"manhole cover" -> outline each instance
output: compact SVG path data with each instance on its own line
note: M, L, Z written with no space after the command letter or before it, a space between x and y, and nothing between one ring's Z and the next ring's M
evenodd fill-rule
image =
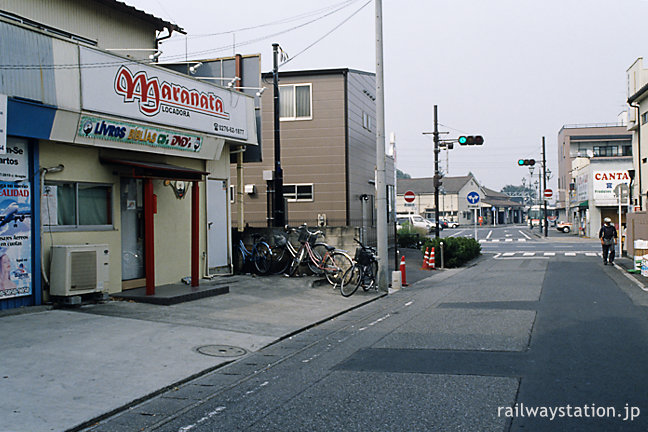
M244 355L247 351L242 348L234 346L222 345L207 345L196 348L196 351L202 354L210 356L221 357L236 357Z

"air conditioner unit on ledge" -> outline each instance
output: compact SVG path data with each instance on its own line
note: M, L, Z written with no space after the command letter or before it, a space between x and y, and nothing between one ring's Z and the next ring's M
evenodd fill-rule
M99 244L95 245L63 245L53 246L51 250L50 283L50 294L54 296L71 296L85 294L107 290L107 284L109 280L109 249L107 244Z

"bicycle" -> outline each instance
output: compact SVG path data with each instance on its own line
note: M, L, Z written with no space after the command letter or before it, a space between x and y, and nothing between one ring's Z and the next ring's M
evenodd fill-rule
M272 264L272 252L270 247L261 235L257 234L253 234L252 236L254 243L250 252L240 238L239 245L237 257L242 270L246 264L253 263L256 270L259 275L266 275L270 272Z
M272 274L276 274L287 273L289 267L293 260L299 254L299 249L294 246L290 238L292 234L299 233L307 227L305 223L298 228L291 227L286 225L284 234L274 234L274 246L272 249L273 255ZM326 243L316 243L311 246L315 256L320 258L324 256L326 252ZM323 272L313 261L309 260L308 263L309 268L313 274L322 275Z
M329 283L335 287L339 284L341 287L343 277L353 265L353 261L349 255L345 252L337 249L324 243L316 243L317 237L325 234L320 230L313 232L309 231L304 224L297 231L299 235L300 248L290 264L287 273L290 276L294 275L302 262L307 258L309 267L315 274L323 274Z
M356 251L354 260L355 262L354 266L348 270L349 274L345 274L342 279L344 283L341 284L340 289L342 295L348 297L355 293L357 289L361 286L365 292L377 286L378 258L375 248L371 247L365 245L357 239L354 239L360 246Z

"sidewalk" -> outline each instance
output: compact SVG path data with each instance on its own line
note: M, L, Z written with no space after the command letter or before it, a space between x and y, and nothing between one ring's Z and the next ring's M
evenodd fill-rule
M45 310L36 307L35 312L0 315L2 358L0 365L0 431L60 431L72 428L207 372L318 323L380 298L383 294L358 292L349 298L344 298L328 284L317 283L314 277L288 278L281 276L258 277L250 276L234 276L226 278L230 293L169 306L121 301L114 301L72 309Z

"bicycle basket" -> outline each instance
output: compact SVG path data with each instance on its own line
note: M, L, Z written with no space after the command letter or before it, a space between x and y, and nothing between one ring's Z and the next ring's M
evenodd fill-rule
M313 247L317 241L318 235L310 234L309 235L308 241L311 247Z
M274 242L276 247L282 247L286 246L287 242L287 238L281 235L274 235Z
M370 264L372 260L373 255L368 251L362 248L357 248L356 251L354 260L359 264L365 266Z
M308 241L310 234L306 228L303 228L299 229L299 235L298 240L300 243L304 243L307 241Z

